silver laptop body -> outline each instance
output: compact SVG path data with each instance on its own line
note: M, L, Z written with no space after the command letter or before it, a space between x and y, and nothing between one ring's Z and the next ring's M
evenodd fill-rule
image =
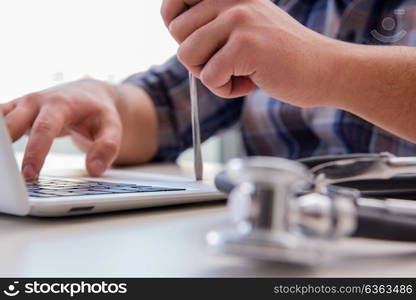
M41 178L39 182L26 184L20 172L12 147L12 144L3 119L0 113L0 213L22 216L29 215L51 217L98 213L169 205L226 199L224 195L218 191L213 185L187 177L175 176L150 176L146 179L146 174L135 174L127 179L119 180L115 177L97 178L76 177L72 178ZM106 193L106 189L110 189L111 193Z

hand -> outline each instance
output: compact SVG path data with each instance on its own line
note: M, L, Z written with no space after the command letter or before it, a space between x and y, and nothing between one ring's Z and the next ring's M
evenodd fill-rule
M16 141L27 132L29 138L22 165L23 174L26 180L32 180L36 179L44 163L45 158L55 138L61 136L70 135L87 153L86 167L90 175L97 176L103 173L114 161L119 151L122 137L122 124L115 103L117 95L113 87L99 81L87 79L67 84L24 96L6 104L0 105L0 110L4 115L12 140Z
M333 74L329 74L335 61L331 59L336 51L336 41L309 30L268 0L164 0L161 12L166 25L172 35L180 45L177 55L179 60L214 93L222 97L229 98L243 96L252 92L256 85L273 97L301 106L310 106L321 105L327 91L326 84Z

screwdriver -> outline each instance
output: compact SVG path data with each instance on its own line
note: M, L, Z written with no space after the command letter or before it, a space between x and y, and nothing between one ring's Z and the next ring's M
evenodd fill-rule
M197 88L197 80L193 74L189 71L189 84L190 88L191 108L192 130L193 139L194 159L194 168L195 180L199 181L203 179L203 164L201 148L201 136L199 116L199 102Z

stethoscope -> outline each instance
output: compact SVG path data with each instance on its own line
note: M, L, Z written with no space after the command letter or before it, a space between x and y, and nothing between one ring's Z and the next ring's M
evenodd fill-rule
M254 258L308 265L313 265L321 262L327 244L348 237L362 237L401 241L416 241L416 204L413 200L366 197L360 190L350 187L348 183L358 184L372 180L391 180L397 178L405 180L416 173L416 157L397 157L388 153L359 155L330 158L317 158L302 162L273 157L251 157L231 160L226 166L225 173L217 178L217 185L221 190L229 192L228 209L230 218L228 227L210 232L207 236L208 243L215 249L226 253Z

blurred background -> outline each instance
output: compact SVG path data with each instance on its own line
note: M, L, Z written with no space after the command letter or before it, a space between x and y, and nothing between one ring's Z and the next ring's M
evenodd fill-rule
M27 93L88 76L116 83L133 73L145 70L155 64L160 64L176 53L177 46L164 26L159 13L162 0L141 1L135 0L9 0L0 2L0 37L1 41L0 58L0 103L9 101ZM206 142L203 148L204 158L209 161L223 161L238 154L239 137L234 133L227 133L225 137L214 138ZM55 141L52 151L64 153L79 153L67 137ZM24 150L26 137L14 144L16 150ZM192 159L192 154L188 150L180 159L187 160Z

